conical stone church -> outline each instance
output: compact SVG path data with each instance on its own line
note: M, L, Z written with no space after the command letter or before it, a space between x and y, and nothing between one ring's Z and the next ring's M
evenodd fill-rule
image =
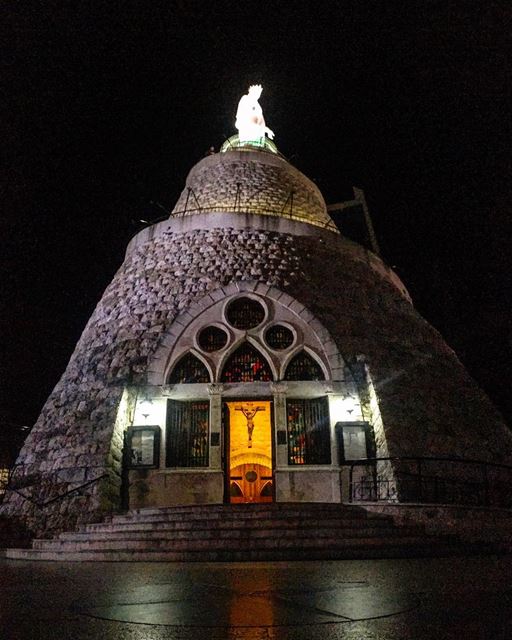
M409 458L438 459L436 477L465 477L467 467L444 464L439 459L479 460L494 463L512 463L512 436L486 396L480 391L437 331L418 314L401 280L378 256L343 236L330 218L319 188L279 153L264 122L258 100L262 88L252 87L240 102L237 124L240 133L192 167L184 189L168 219L141 230L128 245L124 261L96 307L61 378L46 403L19 456L1 512L21 518L37 536L71 529L128 508L158 507L258 503L344 503L368 497L400 503L414 499Z

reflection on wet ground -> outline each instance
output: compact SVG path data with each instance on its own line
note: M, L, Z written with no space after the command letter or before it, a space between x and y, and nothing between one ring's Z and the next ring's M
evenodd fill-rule
M328 622L346 622L393 615L418 606L418 600L414 594L402 593L386 593L363 582L346 582L318 588L289 588L275 589L270 585L241 584L237 589L214 583L198 583L184 586L180 579L170 583L146 585L123 594L115 601L95 602L86 605L76 604L76 611L94 617L125 622L174 626L187 626L222 627L295 626L312 625Z
M146 640L226 638L252 640L259 638L326 638L378 638L387 639L465 638L509 639L512 619L512 591L509 586L512 557L482 557L476 558L227 564L31 563L0 560L2 592L0 618L1 637L7 640L58 639Z

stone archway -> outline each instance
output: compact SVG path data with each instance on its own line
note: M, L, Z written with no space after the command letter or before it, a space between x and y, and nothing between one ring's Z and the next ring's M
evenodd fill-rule
M162 335L159 346L148 364L147 373L147 383L151 385L164 385L166 381L166 376L173 362L183 354L176 350L176 346L193 321L202 316L208 318L208 312L222 301L242 293L255 294L276 304L285 307L294 313L299 324L306 327L314 335L322 348L325 364L324 368L329 370L330 374L329 378L333 381L343 380L345 376L345 362L336 344L327 330L305 305L288 294L275 287L263 284L256 281L245 281L228 285L211 291L193 304L184 312L177 317L166 333ZM211 321L218 321L217 315Z

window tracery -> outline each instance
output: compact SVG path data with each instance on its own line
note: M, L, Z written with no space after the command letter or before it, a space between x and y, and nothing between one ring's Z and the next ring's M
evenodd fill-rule
M243 382L282 380L303 382L327 380L328 375L323 366L323 359L330 362L333 358L321 356L326 337L318 334L318 329L298 315L296 311L290 312L288 304L280 303L252 293L243 296L239 293L227 300L221 299L191 322L182 332L175 347L176 363L166 383ZM237 360L229 359L230 365L226 365L227 353L232 353L235 348L243 343L252 345L237 353ZM304 345L300 352L295 350L297 343ZM288 354L292 348L294 356L290 362Z

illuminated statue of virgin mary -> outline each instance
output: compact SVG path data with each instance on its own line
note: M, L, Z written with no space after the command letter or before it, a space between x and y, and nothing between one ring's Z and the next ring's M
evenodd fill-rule
M238 106L235 125L239 132L239 138L240 142L252 142L261 143L266 134L272 139L275 135L265 124L262 110L258 100L261 95L262 89L262 85L251 85L247 94L240 99Z

